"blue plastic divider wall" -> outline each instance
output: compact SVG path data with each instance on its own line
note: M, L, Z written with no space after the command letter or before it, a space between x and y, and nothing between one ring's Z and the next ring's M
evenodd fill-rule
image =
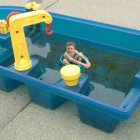
M123 119L129 118L130 114L129 112L133 112L135 109L135 107L140 103L140 99L138 98L132 102L135 102L136 106L133 106L130 104L131 105L126 107L128 108L119 107L115 107L102 102L96 100L92 98L79 94L77 94L77 92L72 91L58 87L52 84L47 83L33 77L31 77L27 75L23 75L22 73L14 71L12 71L7 68L0 66L0 73L3 73L3 75L8 75L9 78L15 79L20 81L29 85L33 85L37 87L40 87L42 90L45 89L52 91L54 91L54 94L60 96L78 103L83 104L89 106L96 106L97 108L101 108L108 112L109 111L111 111L114 115L115 116L120 116L119 119L121 120L125 120ZM136 95L139 97L140 97L140 94ZM129 95L127 95L126 100L128 96ZM133 96L135 94L134 92Z

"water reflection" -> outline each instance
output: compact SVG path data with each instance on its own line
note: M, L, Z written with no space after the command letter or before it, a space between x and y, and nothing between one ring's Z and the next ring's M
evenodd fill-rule
M110 52L106 50L100 49L95 46L92 46L83 42L79 42L75 40L72 41L75 41L77 45L77 49L84 53L89 59L91 63L95 61L96 67L92 66L88 69L87 73L89 76L90 81L104 85L107 88L115 89L127 93L129 92L133 79L133 78L136 73L140 68L140 63L139 59L134 58L124 55L113 52ZM40 34L40 36L34 40L32 39L27 38L28 46L29 46L30 54L35 58L39 59L41 65L44 72L46 71L46 67L59 71L62 66L60 59L61 54L65 52L66 45L65 47L66 42L72 40L68 38L62 38L56 35L48 36L44 34Z
M27 37L26 40L27 42L30 55L31 56L36 55L40 56L44 59L46 59L48 54L48 52L49 54L51 50L50 49L50 45L47 41L46 43L47 44L43 46L38 44L33 44L30 38Z

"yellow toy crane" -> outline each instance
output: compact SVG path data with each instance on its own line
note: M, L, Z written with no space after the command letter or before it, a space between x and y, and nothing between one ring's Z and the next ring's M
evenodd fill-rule
M25 41L24 27L35 24L39 23L44 22L47 24L46 29L46 33L50 35L51 33L52 35L52 31L49 31L50 25L52 22L52 18L50 14L43 10L36 10L38 11L33 11L25 13L20 13L10 14L7 19L7 24L3 21L2 21L1 25L5 24L6 25L8 24L9 25L9 29L11 37L12 44L15 61L14 66L16 70L20 71L24 71L30 69L32 67L32 63L30 58L27 46L26 39ZM6 33L5 29L3 32L3 29L0 33L4 32ZM8 29L7 30L8 32Z

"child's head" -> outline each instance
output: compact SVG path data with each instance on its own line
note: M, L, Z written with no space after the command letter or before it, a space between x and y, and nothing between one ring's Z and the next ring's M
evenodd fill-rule
M66 49L68 53L70 53L74 52L75 48L76 50L76 46L75 42L69 41L71 42L67 42L66 45Z

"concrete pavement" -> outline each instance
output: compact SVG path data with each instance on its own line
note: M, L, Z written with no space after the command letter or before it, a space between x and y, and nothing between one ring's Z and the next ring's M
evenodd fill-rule
M138 29L140 29L139 21L140 17L139 10L140 9L139 0L132 0L134 1L128 0L122 0L124 1L118 0L114 0L116 1L110 0L68 0L60 0L58 3L48 9L50 11L62 14L69 15L82 18L94 20L96 21L103 22L116 25L127 27Z
M25 108L30 102L29 96L27 95L27 91L24 86L22 86L20 87L15 90L12 90L14 91L8 93L3 91L0 91L0 130L4 128L6 124L10 122L10 121L14 119L13 118Z

